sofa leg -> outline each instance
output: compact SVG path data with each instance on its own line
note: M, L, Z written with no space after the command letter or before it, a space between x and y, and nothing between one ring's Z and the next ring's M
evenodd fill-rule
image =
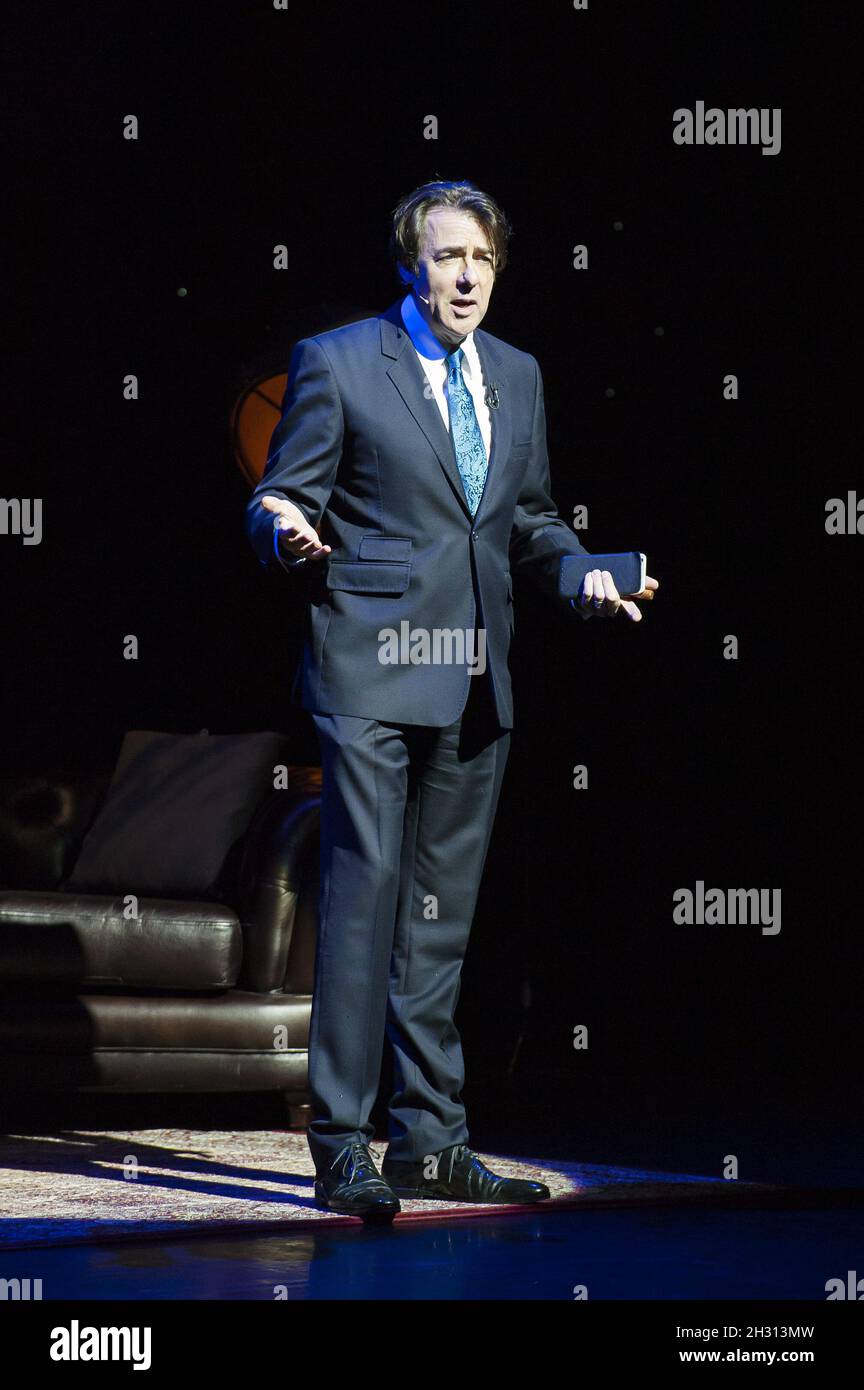
M287 1107L289 1118L289 1129L303 1131L307 1129L312 1117L312 1107L307 1103L288 1103Z

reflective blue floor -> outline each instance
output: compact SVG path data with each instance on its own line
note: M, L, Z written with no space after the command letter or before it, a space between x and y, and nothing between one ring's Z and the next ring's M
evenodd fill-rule
M42 1279L42 1299L286 1300L415 1299L573 1300L578 1285L594 1300L637 1299L824 1300L826 1280L846 1277L850 1269L864 1273L864 1212L859 1207L800 1211L604 1210L461 1220L448 1225L408 1224L378 1231L359 1227L234 1239L207 1238L169 1243L79 1247L7 1252L0 1255L0 1272L5 1277Z

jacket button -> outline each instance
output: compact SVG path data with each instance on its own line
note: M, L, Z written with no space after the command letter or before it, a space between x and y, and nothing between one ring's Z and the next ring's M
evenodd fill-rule
M478 534L476 530L471 532L471 537L472 541L476 541L478 538Z

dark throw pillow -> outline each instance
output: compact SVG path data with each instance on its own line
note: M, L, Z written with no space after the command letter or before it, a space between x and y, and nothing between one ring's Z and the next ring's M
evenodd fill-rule
M269 732L234 735L180 735L151 731L131 731L126 733L106 799L84 840L72 874L58 886L64 891L178 897L218 898L231 889L227 877L232 848L239 845L261 800L273 787L275 766L288 763L285 735Z

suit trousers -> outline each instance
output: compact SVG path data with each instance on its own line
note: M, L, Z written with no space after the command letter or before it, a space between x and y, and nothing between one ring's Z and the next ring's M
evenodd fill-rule
M324 1173L348 1140L374 1138L370 1115L379 1088L385 1036L392 1046L394 1090L388 1108L389 1156L400 1161L415 1160L469 1139L461 1093L464 1082L463 1054L454 1016L461 986L461 973L510 744L510 731L497 725L487 673L470 677L465 707L456 722L442 728L331 714L313 714L321 747L322 777L319 921L309 1042L309 1082L313 1117L306 1135L318 1175Z

